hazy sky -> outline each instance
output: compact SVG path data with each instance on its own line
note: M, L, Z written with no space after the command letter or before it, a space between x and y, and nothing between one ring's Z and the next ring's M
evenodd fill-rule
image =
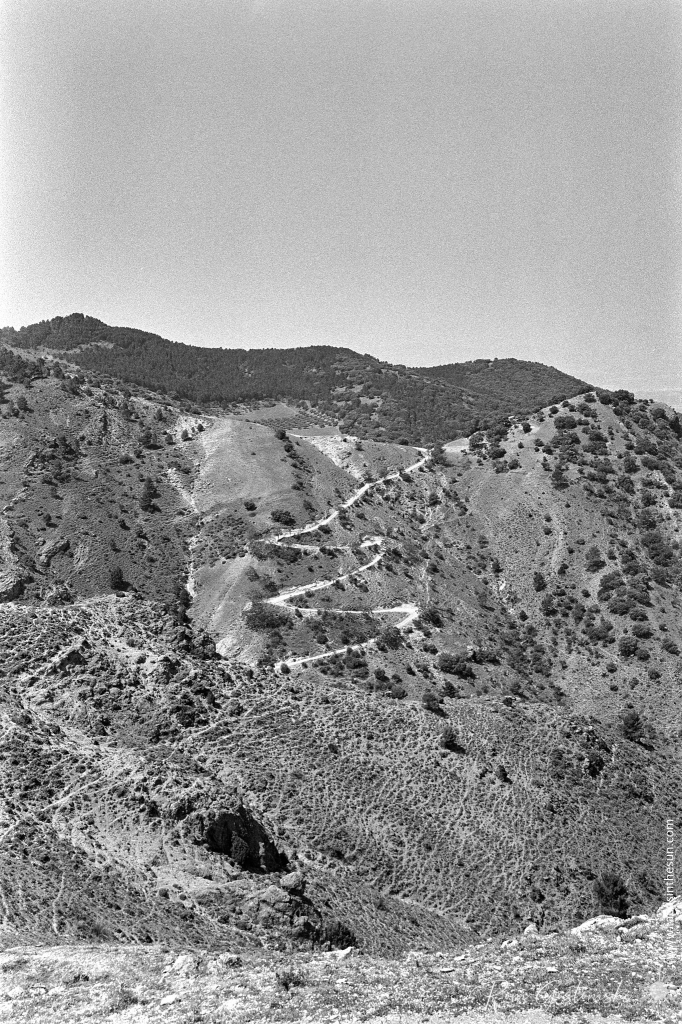
M6 0L1 4L2 164L0 324L17 326L76 311L194 344L240 347L340 344L412 366L507 354L551 363L597 383L660 386L682 383L681 45L682 7L678 2L395 0L177 0Z

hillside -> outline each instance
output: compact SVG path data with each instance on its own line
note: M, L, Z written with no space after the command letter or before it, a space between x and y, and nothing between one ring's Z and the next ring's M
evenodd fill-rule
M543 932L567 928L603 909L618 914L648 912L665 898L665 822L682 822L679 693L682 484L682 426L672 409L622 393L589 392L432 449L372 440L324 427L286 430L257 411L209 412L87 370L67 371L42 348L20 356L2 349L3 397L0 405L2 736L0 876L2 880L3 944L163 942L181 948L279 952L354 945L372 956L461 949L484 937L518 934L532 921Z
M227 410L238 404L284 399L330 417L339 428L360 437L419 444L465 435L513 414L528 414L554 401L574 396L588 385L553 368L512 359L475 361L425 369L397 367L346 349L323 346L283 350L229 350L181 345L139 330L109 326L94 318L73 314L19 329L5 328L0 331L0 342L13 348L61 356L72 364L203 406L215 405Z
M65 945L49 948L19 947L0 955L0 968L6 980L5 999L0 1006L18 1024L51 1024L55 1021L89 1020L229 1024L234 1021L280 1022L298 1020L326 1022L380 1022L384 1024L532 1024L622 1024L623 1020L677 1022L682 980L680 964L682 937L674 919L681 909L679 901L662 906L655 915L637 915L627 920L605 916L583 922L573 930L541 934L531 930L523 936L475 943L462 952L410 953L390 958L372 956L349 947L340 950L281 952L242 949L239 955L212 950L180 951L165 946Z

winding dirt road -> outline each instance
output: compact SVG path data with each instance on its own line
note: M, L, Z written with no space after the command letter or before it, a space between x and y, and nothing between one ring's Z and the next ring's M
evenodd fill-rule
M423 467L428 459L427 449L417 448L423 454L421 459L405 469L388 474L376 480L364 484L336 509L319 519L303 527L281 533L272 538L272 543L282 547L319 551L322 545L285 543L287 539L314 532L320 527L329 525L343 509L348 509L371 489L387 481L399 478L401 473L411 473ZM362 549L376 547L380 550L370 561L356 569L341 574L330 580L320 580L291 589L285 590L267 599L266 603L274 605L285 605L297 610L296 605L288 604L294 598L330 587L336 583L359 576L376 566L384 556L384 537L374 536L365 539L358 547ZM313 655L289 658L277 663L276 668L286 665L290 668L328 658L351 649L358 651L370 646L377 641L373 638L366 641ZM403 614L403 618L395 626L400 629L406 629L419 615L419 607L413 603L404 603L393 607L379 607L371 610L371 614ZM336 614L342 615L365 614L352 611L336 610ZM310 616L314 609L298 608L302 614ZM340 546L334 550L350 550L350 546Z

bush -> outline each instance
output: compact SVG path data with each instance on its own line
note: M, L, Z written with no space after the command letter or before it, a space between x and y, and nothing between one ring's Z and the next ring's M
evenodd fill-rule
M429 604L420 615L420 621L429 625L440 627L443 625L442 615L438 608L433 604Z
M613 629L613 625L607 620L602 617L598 622L592 623L586 627L585 632L589 639L594 642L600 642L607 639Z
M464 655L456 655L448 652L444 652L439 655L437 664L439 669L446 673L458 676L460 678L475 678L475 674L471 666Z
M109 580L111 588L116 591L124 588L124 576L121 567L117 565L111 568L109 574Z
M621 731L624 738L631 742L640 742L644 736L644 724L638 712L634 710L628 710L623 714L621 724Z
M663 639L662 645L663 649L668 653L676 656L680 654L680 649L676 642L669 638Z
M619 649L619 653L624 657L632 657L637 651L638 643L636 638L628 635L624 635L620 638L618 647Z
M438 697L434 691L426 689L422 697L422 705L425 710L437 715L441 715L442 711Z
M302 971L291 968L286 968L276 971L276 979L277 985L288 991L292 988L301 987L307 984L307 975Z
M394 626L390 626L382 630L379 636L379 641L384 644L387 648L395 650L401 647L403 643L403 636L400 630Z
M533 587L536 592L540 592L546 589L547 584L546 580L544 576L540 571L536 571L533 576Z
M606 563L600 551L596 545L592 545L587 551L585 557L587 571L591 572L595 572L604 567Z
M296 521L293 515L286 510L281 509L277 509L270 512L271 519L275 522L285 526L296 526Z
M599 875L594 884L595 894L599 903L602 913L623 918L627 917L629 905L627 886L621 876L614 872L604 871Z
M440 746L444 749L453 752L464 753L464 749L459 740L459 736L451 725L447 723L442 730L440 736Z
M260 631L265 630L273 630L278 628L288 621L288 615L275 606L259 601L254 601L249 609L243 613L243 617L249 628Z

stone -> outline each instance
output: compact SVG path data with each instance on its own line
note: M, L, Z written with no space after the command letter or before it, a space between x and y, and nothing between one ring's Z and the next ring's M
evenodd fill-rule
M277 886L271 884L264 892L259 895L260 900L278 909L287 907L291 898L288 893Z
M538 929L536 924L531 922L524 930L523 935L538 935Z
M670 991L669 987L665 982L657 981L648 986L648 993L649 997L657 1001L660 1001L666 999Z
M8 572L0 575L0 601L11 601L22 595L24 587L24 580L15 573Z
M299 871L294 871L283 876L280 880L280 887L290 893L291 895L302 896L305 890L306 882L304 875Z
M666 920L671 917L678 919L682 919L682 896L678 896L668 901L659 908L656 914L657 920Z
M624 919L608 915L600 915L590 919L571 929L573 934L582 934L586 932L599 931L611 932L621 927Z

